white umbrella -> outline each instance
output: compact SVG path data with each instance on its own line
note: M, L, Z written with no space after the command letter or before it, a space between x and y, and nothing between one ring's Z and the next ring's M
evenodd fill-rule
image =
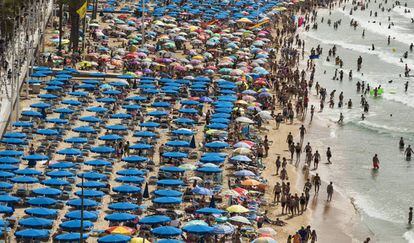
M256 123L254 121L249 118L245 117L238 117L237 119L236 117L236 122L245 123L252 124Z
M263 119L267 120L271 120L274 118L270 115L272 114L268 111L261 111L257 114Z
M231 221L245 224L251 224L251 223L246 217L240 216L234 216L228 219Z

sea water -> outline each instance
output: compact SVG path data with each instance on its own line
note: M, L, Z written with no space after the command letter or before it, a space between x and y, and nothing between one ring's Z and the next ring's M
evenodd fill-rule
M399 150L398 143L401 136L406 142L414 147L414 77L404 78L404 67L406 63L414 71L414 52L409 52L408 58L400 62L404 52L409 50L410 43L414 41L414 23L410 23L414 15L414 1L407 1L408 7L392 7L392 1L379 0L375 2L371 0L367 10L350 13L350 3L346 4L345 10L341 8L330 11L324 8L318 12L318 29L300 33L306 42L306 52L305 56L309 55L310 48L319 45L323 48L323 54L316 60L317 70L314 78L329 92L336 89L335 108L331 110L326 103L323 113L316 112L305 141L309 140L314 150L319 150L323 157L323 162L326 162L325 152L328 146L333 150L333 165L321 164L318 171L325 181L333 181L336 189L353 201L361 216L363 224L374 234L375 242L414 242L414 230L407 228L408 208L414 205L414 160L406 161L403 152ZM380 85L385 89L381 98L366 97L370 107L365 120L361 120L362 110L360 103L360 93L356 92L356 81L368 83L372 88ZM335 69L340 70L339 66L335 66L334 58L327 62L328 50L335 44L337 48L337 54L343 59L344 81L332 80ZM372 169L372 157L377 153L380 160L380 170L375 173ZM338 98L340 91L344 91L344 108L337 108ZM362 71L357 73L357 59L359 55L363 58ZM313 102L318 112L319 106L314 87L311 92L313 97ZM336 123L341 111L344 115L344 125L340 126ZM337 30L333 30L333 22L341 19L342 23ZM383 12L377 7L380 2L386 9L392 8L391 12ZM351 18L360 24L355 30L350 25ZM352 110L347 108L347 100L352 98L353 106ZM403 92L405 81L409 81L408 93ZM353 69L353 80L348 80L348 71ZM388 30L388 15L394 24ZM387 46L387 37L391 35L391 44ZM332 22L331 27L326 23L329 18ZM371 50L371 44L375 44L375 51ZM410 10L412 13L404 13L404 9ZM374 17L374 11L378 12L378 18ZM372 17L369 16L369 10L373 11ZM361 36L365 28L365 38ZM325 23L320 23L323 16Z

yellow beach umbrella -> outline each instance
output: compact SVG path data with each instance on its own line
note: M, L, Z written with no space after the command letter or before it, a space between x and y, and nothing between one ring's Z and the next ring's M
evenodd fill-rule
M151 241L145 239L140 237L136 237L131 239L130 243L151 243Z
M253 22L247 18L242 18L238 20L235 22L241 23L252 24Z
M241 205L233 205L229 207L226 210L231 213L245 213L249 212L249 209L246 208Z

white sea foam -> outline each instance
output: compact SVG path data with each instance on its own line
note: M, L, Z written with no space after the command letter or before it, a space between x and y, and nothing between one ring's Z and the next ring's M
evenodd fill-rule
M349 50L371 55L375 55L377 56L383 61L397 66L404 67L406 62L409 66L414 66L414 61L409 59L404 59L404 63L400 62L400 56L394 56L396 55L391 52L378 48L374 51L370 50L371 46L363 45L353 44L338 40L331 40L323 39L317 36L311 32L305 32L304 35L320 42L327 45L336 45Z
M411 231L407 231L403 234L403 238L407 240L408 242L409 243L414 243L414 232L410 230Z
M359 23L361 27L366 29L370 31L386 37L390 36L394 38L395 38L395 40L405 44L409 45L413 42L414 38L413 34L406 33L402 33L394 30L395 29L388 29L388 26L384 25L379 25L378 23L368 22L369 20L362 17L358 17L353 15L352 16L348 13L342 10L343 9L339 9L337 10L350 18L351 18L355 20Z
M397 6L398 7L394 7L392 11L404 17L405 18L409 19L414 18L414 9L412 8ZM410 11L410 13L406 13L403 11L408 10Z
M405 128L388 126L365 120L363 121L354 122L354 124L367 129L380 133L414 133L414 131L411 131Z

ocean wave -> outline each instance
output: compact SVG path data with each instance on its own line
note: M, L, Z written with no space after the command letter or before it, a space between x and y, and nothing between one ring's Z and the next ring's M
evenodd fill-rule
M414 232L412 231L407 231L403 234L403 238L407 240L408 242L409 243L414 243Z
M382 134L386 134L403 133L405 134L410 133L414 133L414 131L411 131L407 129L398 127L394 127L380 124L374 122L366 121L368 120L360 121L362 120L358 121L352 121L349 123L356 125L356 126L371 130L372 131Z
M362 28L364 28L370 31L386 37L390 36L395 38L395 40L405 44L409 45L413 42L414 38L414 34L404 33L400 33L392 29L388 29L388 25L381 25L381 27L378 23L368 22L369 20L353 15L352 16L347 12L341 9L338 9L338 11L352 19L356 20Z
M369 217L397 224L403 223L398 220L395 219L389 215L383 210L378 210L377 208L371 200L360 194L356 193L350 193L355 195L356 196L352 197L354 200L353 206L357 209L358 212L362 212L369 216Z
M401 96L401 95L385 93L382 96L383 98L388 100L391 101L400 103L409 107L410 107L414 108L414 105L413 96L407 95Z
M400 15L405 18L409 19L414 18L414 9L412 8L397 6L398 7L394 7L392 11ZM403 11L408 10L410 11L410 13L406 13Z
M405 63L406 63L410 66L414 65L414 61L406 59L404 59L404 63L400 62L400 57L398 56L393 56L394 54L390 52L382 51L380 47L373 51L369 49L372 47L371 46L363 45L353 44L338 40L328 40L320 38L312 33L308 32L307 31L304 35L320 42L327 45L336 45L349 50L371 55L375 55L379 57L382 61L398 66L403 67L405 67Z

